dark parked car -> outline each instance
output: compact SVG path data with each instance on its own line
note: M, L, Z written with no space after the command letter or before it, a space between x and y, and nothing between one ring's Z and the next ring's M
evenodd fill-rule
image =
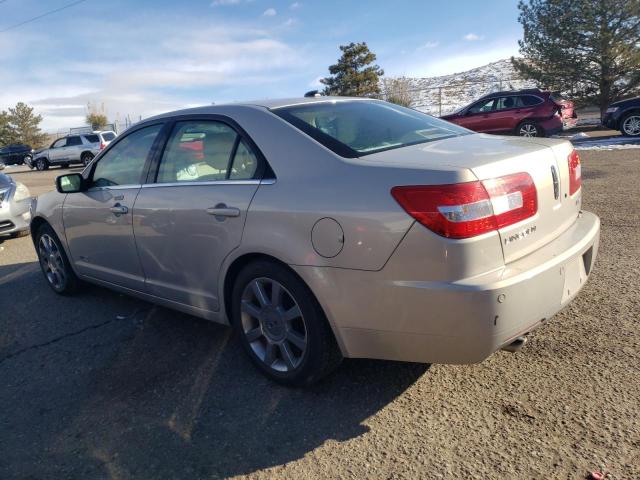
M561 131L565 125L570 126L575 123L576 116L573 103L556 93L542 91L538 89L528 89L526 90L495 92L484 96L471 104L452 114L443 116L443 119L475 131L484 133L513 134L528 137L550 136Z
M602 124L607 127L616 130L620 130L623 135L635 137L640 137L640 97L637 97L612 103L606 111L602 119Z
M21 165L29 158L30 160L33 150L30 145L20 144L11 144L0 149L0 161L6 165L16 164Z

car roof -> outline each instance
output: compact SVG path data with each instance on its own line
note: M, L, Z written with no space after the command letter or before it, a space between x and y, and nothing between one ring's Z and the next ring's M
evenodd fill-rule
M483 96L482 99L487 98L516 95L527 94L540 94L545 93L539 89L520 89L522 90L517 90L503 91L493 92Z
M322 96L317 97L304 97L276 99L268 99L236 102L222 103L173 111L161 114L144 120L145 124L148 120L153 120L181 115L194 114L215 114L224 112L228 113L230 109L251 107L256 108L263 108L271 110L283 107L298 105L358 101L371 101L376 99L357 97Z

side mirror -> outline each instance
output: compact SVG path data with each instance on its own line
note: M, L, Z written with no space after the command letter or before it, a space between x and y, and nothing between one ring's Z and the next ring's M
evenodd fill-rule
M61 175L56 178L56 188L59 193L67 194L68 193L76 193L82 191L84 186L84 180L81 174L77 173L73 173L71 174Z

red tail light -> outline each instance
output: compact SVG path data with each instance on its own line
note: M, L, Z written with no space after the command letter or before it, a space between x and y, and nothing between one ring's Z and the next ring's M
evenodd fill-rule
M434 232L445 237L458 239L473 237L508 226L535 215L537 211L537 193L534 182L528 173L523 172L492 179L465 183L427 186L399 186L392 188L391 193L394 198L409 215Z
M100 150L104 149L105 147L106 149L106 144L102 142L100 144Z
M575 194L581 187L581 165L579 156L576 150L573 150L568 158L569 174L569 189L570 195Z

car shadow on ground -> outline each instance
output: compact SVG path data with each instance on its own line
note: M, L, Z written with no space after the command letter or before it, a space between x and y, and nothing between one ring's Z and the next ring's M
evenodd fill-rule
M334 374L310 389L292 389L279 386L262 377L249 362L229 328L164 309L96 287L88 287L76 297L59 297L48 289L35 262L0 268L0 313L0 411L0 478L218 478L247 473L297 460L329 440L345 441L369 431L363 422L398 397L426 372L427 365L361 360L346 360Z

